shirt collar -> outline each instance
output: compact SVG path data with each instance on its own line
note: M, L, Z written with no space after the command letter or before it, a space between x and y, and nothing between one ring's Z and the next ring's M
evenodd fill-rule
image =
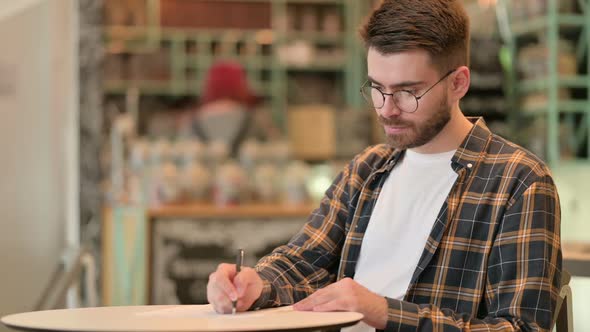
M468 117L468 120L474 124L473 128L464 140L456 152L452 159L452 163L459 166L461 168L466 168L470 169L474 168L477 164L489 143L489 138L491 137L492 133L487 127L483 118L481 117Z

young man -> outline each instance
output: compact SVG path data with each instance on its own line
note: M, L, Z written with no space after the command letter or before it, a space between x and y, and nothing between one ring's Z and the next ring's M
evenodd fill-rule
M368 50L368 80L362 88L363 94L376 111L388 137L388 144L371 147L355 157L337 177L304 228L286 245L278 248L259 262L254 269L246 268L236 275L235 265L223 264L209 277L208 298L218 312L229 312L236 298L238 311L258 308L294 304L297 310L330 311L346 310L364 313L364 322L350 329L356 331L383 329L389 331L481 331L550 330L560 283L561 260L560 237L560 209L556 189L547 167L532 154L489 131L481 118L465 118L458 103L468 90L470 79L468 66L469 40L468 19L459 0L385 0L371 15L361 32Z

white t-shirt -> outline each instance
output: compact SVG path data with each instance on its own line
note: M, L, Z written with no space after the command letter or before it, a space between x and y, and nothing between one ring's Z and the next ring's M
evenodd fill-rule
M438 214L458 176L451 168L451 160L455 151L433 154L421 154L408 149L404 156L393 169L382 187L364 236L354 278L359 283L375 293L391 298L403 299ZM375 329L363 323L342 330L348 332L374 331Z

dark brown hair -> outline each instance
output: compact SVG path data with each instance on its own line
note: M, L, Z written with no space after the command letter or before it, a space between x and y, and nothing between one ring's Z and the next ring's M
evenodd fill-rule
M460 0L383 0L379 6L372 12L367 21L361 28L360 33L367 49L373 48L383 55L413 50L424 50L429 53L433 64L442 74L447 71L463 65L469 65L469 19L462 5Z

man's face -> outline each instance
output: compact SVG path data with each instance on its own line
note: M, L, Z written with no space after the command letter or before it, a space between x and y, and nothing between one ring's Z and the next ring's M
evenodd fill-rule
M419 100L417 110L413 113L402 112L394 103L390 96L386 96L385 104L382 108L376 109L380 122L384 127L388 144L397 149L403 149L419 147L433 140L451 119L451 107L446 89L446 81L442 81ZM424 51L411 51L400 53L384 55L370 47L368 54L368 75L373 86L385 93L390 93L400 90L407 90L417 96L421 95L440 79L443 74L439 73L430 62L428 53Z

